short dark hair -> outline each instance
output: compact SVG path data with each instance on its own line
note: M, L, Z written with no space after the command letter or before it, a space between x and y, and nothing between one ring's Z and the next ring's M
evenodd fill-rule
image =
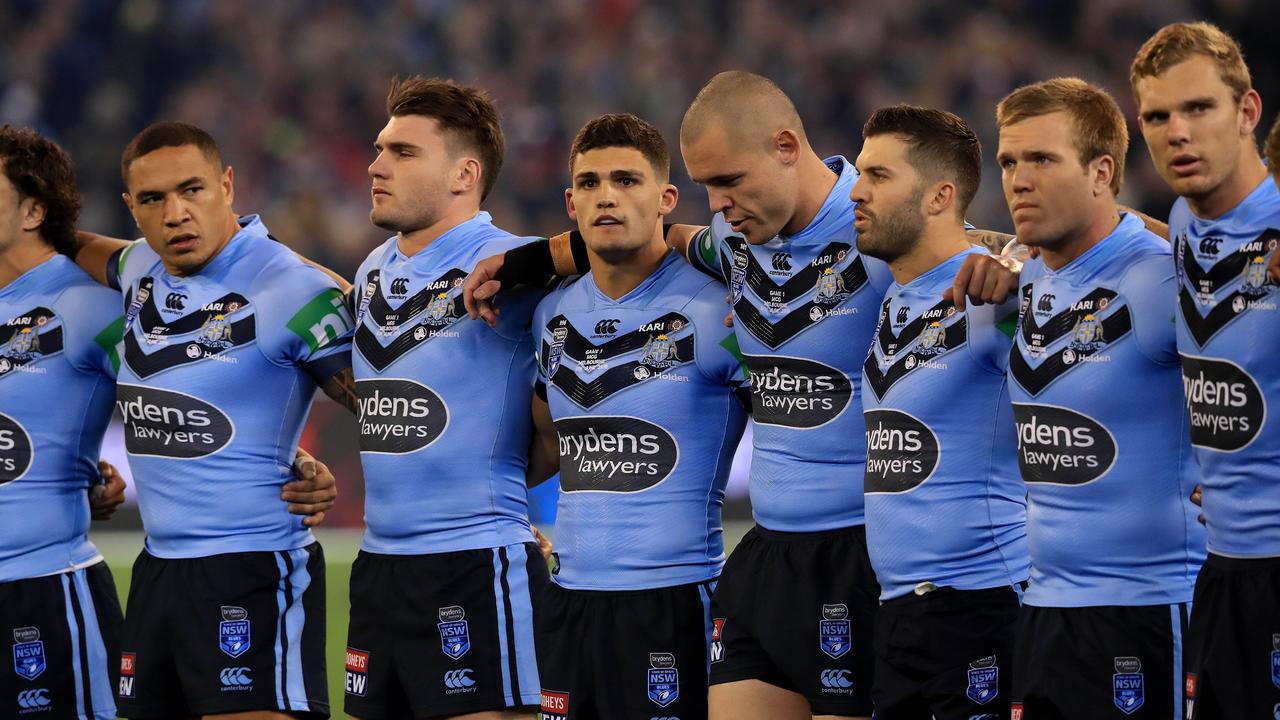
M863 139L886 134L899 136L908 144L907 161L927 180L946 179L955 183L957 190L957 209L962 217L976 195L980 183L982 166L980 141L972 129L957 115L945 111L904 104L900 104L876 110L866 122L863 129Z
M386 102L387 113L391 117L414 115L435 119L447 137L479 155L482 175L482 201L488 196L495 184L503 164L505 152L505 139L496 107L486 92L478 88L460 84L448 79L432 78L415 75L404 79L394 78Z
M670 156L665 139L654 125L630 113L600 115L593 119L581 128L574 140L570 151L569 164L571 174L576 157L591 150L612 147L632 148L639 151L655 170L660 181L667 181L670 169Z
M1001 128L1035 117L1064 111L1071 119L1074 126L1073 139L1083 166L1104 155L1112 157L1115 168L1110 186L1114 194L1119 194L1122 183L1129 140L1126 122L1118 104L1105 90L1077 78L1054 78L1018 88L1005 97L996 107L997 125Z
M150 153L165 147L180 147L190 145L198 149L219 169L223 168L221 155L215 140L207 131L192 124L175 121L161 121L148 126L136 135L125 148L121 160L121 174L127 190L129 168L135 160Z
M54 142L40 135L32 129L5 124L0 130L0 160L5 174L22 198L32 198L44 206L45 216L38 233L42 239L60 253L70 256L74 254L76 224L83 201L76 185L72 161L67 153Z

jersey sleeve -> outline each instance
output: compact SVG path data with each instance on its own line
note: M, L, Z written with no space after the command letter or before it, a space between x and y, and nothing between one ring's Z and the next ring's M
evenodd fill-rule
M1018 318L1018 306L1016 297L1012 297L1001 304L966 305L966 311L969 326L968 334L971 350L981 365L996 374L1003 374L1007 371L1010 354Z
M349 367L354 324L343 294L327 276L315 269L298 262L296 266L287 268L278 274L273 272L273 287L259 295L259 316L263 319L258 330L260 341L269 360L278 364L299 366L320 383Z
M59 314L63 317L64 343L71 365L84 372L99 373L114 381L119 369L124 323L119 294L95 284L85 284L69 287L60 298Z
M1165 364L1175 364L1180 361L1176 350L1176 333L1175 322L1177 295L1177 284L1174 267L1170 263L1167 255L1159 254L1136 263L1124 276L1121 289L1130 307L1135 337L1143 354L1156 363Z
M713 381L735 389L749 385L749 375L733 329L725 327L723 321L725 310L723 287L716 283L707 283L695 296L693 300L687 307L696 325L696 351L695 360L701 372Z
M140 277L157 261L158 257L146 243L145 239L137 239L130 244L113 253L109 261L106 273L108 284L112 289L120 291L129 287Z
M710 226L704 227L691 238L687 250L687 259L693 267L707 275L723 283L725 280L720 259L720 234L716 229L716 222Z

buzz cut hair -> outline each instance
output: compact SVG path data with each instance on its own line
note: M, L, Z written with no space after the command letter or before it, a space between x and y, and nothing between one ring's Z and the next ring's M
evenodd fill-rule
M1115 169L1109 186L1113 193L1118 195L1122 186L1126 155L1129 143L1127 124L1117 103L1105 90L1078 78L1055 78L1018 88L1001 100L996 109L997 126L1001 129L1027 119L1057 112L1065 112L1071 119L1074 126L1073 139L1082 166L1086 166L1094 160L1105 155L1113 159Z
M962 118L950 112L905 104L901 104L879 109L870 116L863 128L864 139L882 135L894 135L905 141L908 147L906 155L907 160L926 181L950 181L956 185L958 214L962 217L976 195L981 179L981 144L975 132Z
M651 165L659 182L667 182L670 171L670 155L666 142L658 129L651 123L630 113L600 115L586 123L577 134L572 144L569 157L569 166L571 175L577 156L592 150L613 147L636 149Z
M188 123L176 121L162 121L151 124L136 135L128 144L123 152L121 160L121 175L127 189L128 183L128 171L133 162L139 158L157 150L168 147L194 146L202 152L211 163L220 170L224 168L222 157L216 142L210 133L199 127Z

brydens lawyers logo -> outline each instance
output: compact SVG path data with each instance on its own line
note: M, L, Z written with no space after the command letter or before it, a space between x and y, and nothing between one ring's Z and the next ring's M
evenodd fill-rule
M347 647L346 654L345 693L363 697L367 692L367 677L369 658L369 652Z
M135 698L134 680L136 661L136 654L132 652L121 652L121 658L119 688L119 696L123 698Z
M543 720L567 720L569 703L569 692L563 692L549 691L544 689L541 693L540 707Z

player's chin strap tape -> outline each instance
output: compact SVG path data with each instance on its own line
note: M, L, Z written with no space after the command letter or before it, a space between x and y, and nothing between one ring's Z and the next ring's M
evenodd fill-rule
M587 274L591 267L585 241L579 231L575 230L551 237L544 241L529 243L505 252L503 264L495 273L495 279L504 289L522 285L545 285L549 278ZM673 225L663 224L664 241Z

